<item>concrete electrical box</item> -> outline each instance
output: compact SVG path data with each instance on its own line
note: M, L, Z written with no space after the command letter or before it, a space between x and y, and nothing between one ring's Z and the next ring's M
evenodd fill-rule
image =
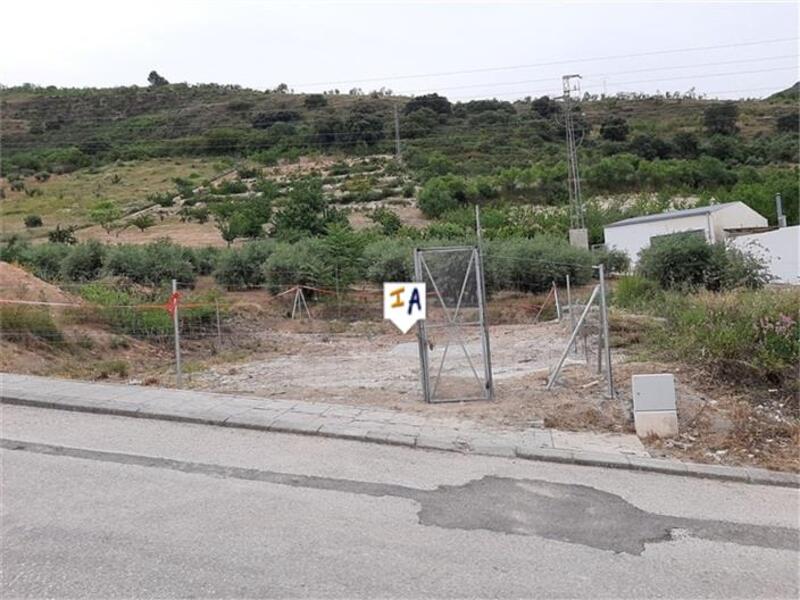
M675 384L673 374L632 375L632 388L635 426L637 435L642 438L653 434L662 437L668 437L677 435L678 427Z
M580 228L578 229L569 229L569 241L571 246L585 249L589 249L589 243L588 230L585 228Z

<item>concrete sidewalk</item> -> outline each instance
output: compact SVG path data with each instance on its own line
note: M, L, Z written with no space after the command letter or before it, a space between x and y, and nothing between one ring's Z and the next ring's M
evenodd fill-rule
M635 469L665 473L776 485L800 486L797 475L752 468L740 468L696 464L650 457L634 435L576 433L534 428L522 431L495 429L467 421L413 415L388 410L324 403L262 398L119 384L96 383L1 373L0 399L3 403L134 417L158 419L286 433L313 435L430 449L607 467Z

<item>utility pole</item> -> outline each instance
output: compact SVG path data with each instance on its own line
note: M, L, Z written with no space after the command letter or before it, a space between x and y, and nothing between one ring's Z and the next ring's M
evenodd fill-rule
M395 136L396 158L399 163L402 159L400 142L399 119L399 115L397 106L395 103L394 107L394 120Z
M585 224L584 208L582 204L580 174L578 165L577 148L574 130L572 92L576 92L580 96L580 82L581 76L576 74L562 76L562 83L564 110L564 122L565 126L568 160L568 180L570 211L570 229L569 236L571 245L588 249L588 234Z
M783 208L782 197L780 193L775 194L776 209L777 219L777 224L779 228L783 228L787 227L787 221L786 217L783 212Z

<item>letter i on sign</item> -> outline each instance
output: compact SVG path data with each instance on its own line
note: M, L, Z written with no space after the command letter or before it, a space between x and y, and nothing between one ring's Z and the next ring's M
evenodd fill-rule
M418 321L426 317L426 291L424 283L406 282L384 282L384 319L390 320L399 328L402 333L407 333L412 326Z

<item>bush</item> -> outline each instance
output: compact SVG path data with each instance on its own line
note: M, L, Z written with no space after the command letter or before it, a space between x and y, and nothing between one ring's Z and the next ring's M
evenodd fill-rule
M736 381L748 381L762 385L794 387L797 392L796 368L800 358L800 329L797 324L800 311L800 296L792 290L766 290L760 291L738 290L716 294L706 293L690 296L669 294L662 309L668 320L661 336L653 340L674 357L682 360L688 357L710 371L712 375L726 377Z
M274 251L267 260L263 268L263 275L269 290L275 294L287 287L298 285L307 285L316 286L323 285L328 282L329 278L321 257L324 251L321 239L307 238L293 244L281 243L276 246Z
M266 279L264 271L264 266L267 260L276 249L276 242L268 240L248 242L239 248L230 248L222 252L213 273L215 281L229 289L244 289L261 285L265 283Z
M738 132L737 121L739 113L738 105L734 102L723 102L710 105L704 111L703 117L705 127L710 134L732 135Z
M419 207L425 215L431 218L437 218L446 212L457 208L468 200L468 189L467 182L464 178L451 175L447 175L440 177L435 177L427 181L420 192L418 202Z
M606 274L615 273L623 273L629 270L630 262L628 255L624 251L612 249L610 250L596 250L592 252L595 264L603 264Z
M248 187L242 180L225 180L213 189L214 193L223 195L238 194L248 192Z
M320 94L311 94L306 96L304 100L304 106L309 109L314 109L323 107L327 106L328 102L324 95Z
M105 247L97 241L93 240L91 241L75 245L65 257L61 265L61 275L63 279L70 281L90 281L96 279L100 276L105 255Z
M2 304L0 308L0 338L15 341L23 341L30 337L37 338L50 342L62 341L63 337L53 320L48 309L28 306L8 305Z
M630 275L621 278L613 289L612 298L613 303L623 308L634 309L642 309L648 307L664 295L657 282L638 275Z
M363 255L366 266L366 280L379 285L384 282L399 281L409 281L413 279L414 272L413 263L413 247L410 241L395 239L383 239L372 242L365 247Z
M46 244L38 244L30 247L26 252L21 262L30 268L35 275L40 278L45 280L52 281L58 279L62 271L61 265L71 250L69 245L63 244L58 244L48 243Z
M532 239L513 239L492 241L487 245L485 265L487 288L492 290L503 289L512 289L528 292L542 292L548 290L554 281L559 285L565 285L566 275L570 275L571 285L582 285L590 281L592 276L592 256L589 251L571 246L564 239L542 235Z
M157 204L162 207L170 207L174 205L174 194L170 192L165 192L158 194L156 193L147 195L147 201L151 203Z
M41 227L43 224L42 217L36 214L27 215L24 219L24 224L26 228L34 228Z
M105 274L113 276L125 277L138 284L157 286L166 281L176 279L184 285L190 285L194 283L197 275L192 259L192 250L177 245L165 239L147 245L120 245L111 247L107 252L103 265Z
M48 233L48 238L49 242L54 243L73 245L77 243L77 239L74 234L76 227L72 226L61 228L60 224L57 224L56 229L52 230Z
M758 288L768 281L766 266L753 256L732 248L726 248L723 243L708 244L705 239L693 234L675 234L653 240L650 246L639 253L638 271L641 275L659 283L663 289L682 289L687 290L703 288L713 291L738 287Z
M399 216L391 210L385 207L380 207L375 209L367 215L373 222L380 226L381 230L384 235L391 236L396 234L402 226L402 222Z

